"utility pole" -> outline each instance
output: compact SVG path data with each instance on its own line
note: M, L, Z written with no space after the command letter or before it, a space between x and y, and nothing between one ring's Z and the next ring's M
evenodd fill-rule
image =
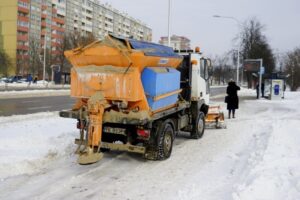
M263 63L263 59L258 59L260 62L259 77L259 90L258 99L260 99L261 92L262 82L262 71Z
M168 45L170 48L171 44L170 29L171 19L171 0L169 0L168 7Z
M46 63L46 46L47 40L46 42L47 38L46 40L47 36L47 33L45 33L44 44L44 55L43 70L43 84L45 84L45 77Z
M240 60L240 46L238 43L238 53L237 57L238 55L237 60L236 75L237 76L236 81L237 84L239 84L239 74ZM244 80L241 80L241 84L242 82Z

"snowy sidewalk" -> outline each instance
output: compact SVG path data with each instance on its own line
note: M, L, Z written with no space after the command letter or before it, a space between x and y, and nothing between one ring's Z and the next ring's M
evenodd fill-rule
M33 97L50 96L63 96L70 95L70 90L68 89L62 89L58 90L50 89L46 89L44 90L33 90L15 91L0 91L0 99L15 98Z
M76 156L73 152L77 148L73 143L78 134L75 124L77 120L59 118L57 113L42 113L30 115L6 117L0 117L0 199L102 199L106 200L121 199L171 199L194 199L217 200L221 199L248 200L258 199L269 200L280 200L284 199L295 200L300 199L300 93L286 92L285 99L278 101L271 101L263 99L255 100L255 90L242 90L240 108L236 113L237 119L226 119L227 129L208 129L201 140L188 140L184 134L176 138L171 158L164 161L146 161L139 155L121 152L110 152L105 154L104 159L93 165L81 166L76 163ZM221 104L224 109L226 104L221 102L214 102Z
M25 82L23 83L0 83L0 99L13 98L33 97L46 96L52 96L69 95L70 93L70 85L57 85L50 83L47 82L43 83L44 82L39 80L37 84L29 84Z

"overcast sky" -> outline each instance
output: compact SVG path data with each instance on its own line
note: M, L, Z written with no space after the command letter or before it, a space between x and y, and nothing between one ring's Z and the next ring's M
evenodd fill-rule
M265 27L264 33L268 39L271 48L278 52L283 53L292 50L296 47L300 47L300 0L172 0L171 33L172 34L188 37L191 41L192 47L200 46L203 52L208 55L222 54L235 47L233 39L237 34L239 30L237 23L233 20L221 18L213 18L214 15L232 16L242 22L255 16ZM125 12L129 15L146 23L153 30L153 42L158 42L161 36L167 36L168 12L168 0L102 0L103 3L107 2L120 11Z

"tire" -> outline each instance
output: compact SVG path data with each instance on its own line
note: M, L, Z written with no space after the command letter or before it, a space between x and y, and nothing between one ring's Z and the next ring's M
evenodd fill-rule
M170 157L172 150L174 138L174 129L172 125L166 121L163 123L159 122L157 125L156 129L155 140L154 144L150 145L145 155L145 158L151 160L164 160Z
M198 139L202 137L204 133L205 127L205 116L203 112L199 112L199 113L195 121L193 120L194 121L192 130L191 134L191 138L194 139Z
M169 158L171 154L172 150L173 143L174 137L174 130L170 123L164 123L163 124L162 128L158 134L158 160L163 160Z

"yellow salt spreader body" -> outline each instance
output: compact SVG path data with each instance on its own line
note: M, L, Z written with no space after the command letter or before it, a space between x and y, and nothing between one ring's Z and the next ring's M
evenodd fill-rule
M189 131L192 138L198 139L203 135L205 127L205 118L209 107L206 102L206 97L199 93L201 84L207 84L201 80L200 67L209 68L207 60L201 57L199 52L191 52L186 55L182 55L173 52L171 48L162 45L109 35L104 40L93 42L92 44L65 52L67 58L73 66L71 73L71 96L78 100L71 110L60 112L60 116L78 119L77 127L80 132L80 137L74 141L78 146L79 164L88 164L96 162L102 158L104 150L121 150L143 154L145 158L155 160L167 159L171 155L174 138L180 131Z

